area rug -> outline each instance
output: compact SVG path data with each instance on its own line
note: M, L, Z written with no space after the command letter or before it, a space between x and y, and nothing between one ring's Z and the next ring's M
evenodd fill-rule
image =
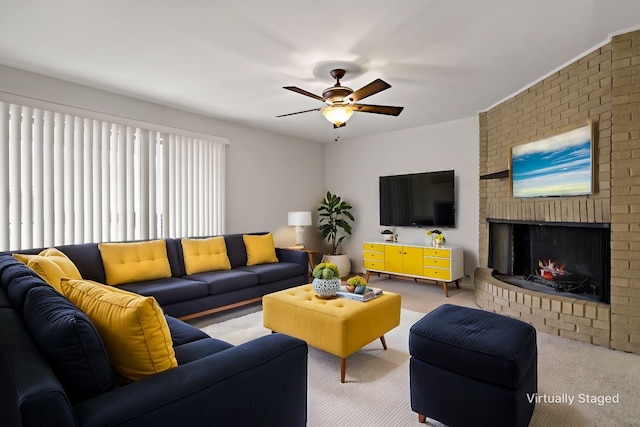
M418 424L417 415L411 411L409 397L409 373L408 332L410 327L425 315L424 314L402 309L400 326L385 334L388 350L384 350L378 339L347 358L346 381L343 385L340 381L340 358L309 346L308 365L308 426L400 426ZM262 311L208 326L201 329L209 335L236 345L263 335L271 334L271 331L262 327Z
M538 365L539 399L529 427L556 425L569 426L636 426L640 415L638 407L640 391L640 357L539 332L538 337ZM389 350L384 351L378 339L347 358L346 384L339 383L340 358L310 347L308 361L308 427L360 426L419 426L417 415L410 409L408 331L424 314L402 309L400 325L385 335ZM236 345L269 333L262 325L262 311L200 328L208 334ZM609 395L616 402L597 402ZM440 423L428 419L428 425L441 427ZM577 401L587 397L597 399L591 402Z

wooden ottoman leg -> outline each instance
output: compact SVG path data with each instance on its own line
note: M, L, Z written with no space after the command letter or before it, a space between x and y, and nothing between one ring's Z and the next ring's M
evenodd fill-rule
M346 358L341 358L341 383L345 383L346 365Z
M380 340L383 346L384 350L387 350L387 346L386 341L384 336L383 334L380 338Z

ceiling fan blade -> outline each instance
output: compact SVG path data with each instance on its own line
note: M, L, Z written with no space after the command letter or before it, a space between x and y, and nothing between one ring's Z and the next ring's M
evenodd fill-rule
M275 116L278 117L282 117L294 115L308 112L315 111L319 111L323 108L322 107L318 107L320 108L311 109L297 112L286 114Z
M325 101L324 98L307 91L294 86L287 86L282 88L304 95L323 102Z
M367 97L387 89L392 86L380 79L376 79L376 80L372 82L351 94L347 98L353 102L356 102Z
M363 112L380 114L397 116L403 111L404 107L390 106L371 105L363 104L355 104L351 106L353 110Z

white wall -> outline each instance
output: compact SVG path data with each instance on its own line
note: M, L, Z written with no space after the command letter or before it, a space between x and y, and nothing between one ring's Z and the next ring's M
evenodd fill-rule
M226 138L231 142L227 151L226 184L227 207L226 214L226 232L276 231L276 243L283 246L293 244L295 237L293 229L287 226L287 211L308 210L315 211L324 191L323 145L227 122L145 101L68 82L0 65L0 91L64 105Z
M479 129L477 116L455 121L328 144L325 153L325 180L327 189L341 196L354 206L353 213L356 220L353 234L343 242L342 251L349 254L352 261L352 271L362 272L362 243L366 241L382 241L380 232L384 227L379 226L379 199L378 176L455 169L457 225L456 229L440 229L445 233L447 245L463 247L464 251L465 274L471 277L478 263L479 159ZM400 242L424 244L426 240L426 228L395 227Z

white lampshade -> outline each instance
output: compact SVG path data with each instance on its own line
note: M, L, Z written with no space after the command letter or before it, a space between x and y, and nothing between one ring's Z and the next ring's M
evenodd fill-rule
M337 126L344 124L351 116L353 114L353 110L350 108L342 106L333 106L322 109L322 113L328 121L332 123Z
M301 211L297 212L288 212L288 225L293 226L308 226L312 225L311 212L307 211Z
M310 226L312 223L311 216L311 212L307 211L300 211L296 212L288 212L288 225L295 226L296 235L296 239L295 246L304 247L304 240L303 236L304 232L304 226Z

